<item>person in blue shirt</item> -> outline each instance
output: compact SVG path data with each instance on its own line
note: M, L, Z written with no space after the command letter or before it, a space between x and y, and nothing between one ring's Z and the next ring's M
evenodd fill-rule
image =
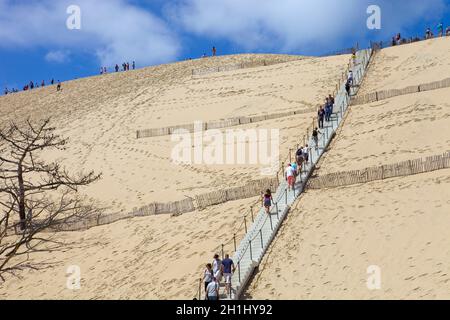
M328 97L327 99L326 97L325 110L325 119L328 123L330 120L332 112L331 105L331 104Z
M231 293L231 282L232 276L235 271L235 267L234 263L232 259L230 259L229 254L226 254L224 260L222 260L223 269L226 286L226 290L227 294Z

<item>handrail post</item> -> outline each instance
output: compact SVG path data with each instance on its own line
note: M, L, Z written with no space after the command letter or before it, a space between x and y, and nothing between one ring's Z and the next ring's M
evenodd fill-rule
M287 206L287 187L285 190L285 202Z
M251 261L253 261L252 248L251 244L252 242L253 241L249 240L250 255Z
M198 300L201 300L201 296L202 290L201 291L202 283L202 278L200 278L199 281L199 287Z
M293 188L294 200L296 196L295 186L295 182ZM302 174L300 171L300 180L302 184L301 174Z
M244 220L245 232L247 235L248 231L247 226L246 216L244 216Z
M234 243L234 252L238 251L237 250L236 235L235 233L233 237Z
M254 223L254 217L253 210L253 206L251 206L250 209L252 219L252 223Z

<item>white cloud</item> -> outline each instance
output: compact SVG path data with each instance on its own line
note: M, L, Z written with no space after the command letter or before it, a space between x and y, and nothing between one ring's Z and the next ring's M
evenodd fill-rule
M165 7L165 20L137 5L140 1L130 0L32 0L26 1L0 0L0 48L44 48L50 52L46 57L52 61L64 61L62 53L70 51L74 55L82 53L91 53L97 56L103 66L135 60L141 65L162 63L175 60L179 56L181 49L180 39L194 35L210 40L228 40L240 51L269 51L307 53L315 51L337 49L368 36L370 31L366 29L367 7L371 4L378 4L382 9L382 31L378 35L386 38L423 20L438 18L445 5L444 0L390 0L254 0L174 0L167 2L160 0L151 0L154 5ZM81 8L82 30L70 30L66 29L67 7L74 4Z
M59 63L63 63L67 61L68 61L70 53L69 51L58 50L56 51L51 51L46 54L45 59L46 61L50 62Z
M383 28L380 35L387 36L394 32L402 31L403 29L429 17L439 16L440 11L444 6L444 0L411 0L407 2L402 0L383 0L379 1L367 0L346 0L342 1L330 0L225 0L218 1L204 0L180 0L167 8L168 16L182 28L199 36L203 36L213 39L227 40L248 50L260 50L294 51L315 50L339 46L352 40L367 36L369 31L366 27L366 21L368 17L366 11L368 6L374 4L379 5L382 9Z
M170 61L176 58L180 48L177 35L172 32L164 21L151 13L133 5L127 0L58 0L60 1L46 0L25 2L9 0L0 0L0 47L17 48L42 47L57 52L64 52L68 50L74 52L91 53L97 55L103 66L109 66L126 61L134 60L141 64L154 64ZM66 21L69 16L66 12L68 6L74 4L81 8L82 30L67 30ZM49 57L58 59L61 55L52 53Z

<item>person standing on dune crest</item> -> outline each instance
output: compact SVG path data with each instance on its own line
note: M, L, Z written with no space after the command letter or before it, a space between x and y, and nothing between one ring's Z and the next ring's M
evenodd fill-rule
M441 37L443 36L443 33L444 27L442 22L440 22L437 27L438 31L438 36Z

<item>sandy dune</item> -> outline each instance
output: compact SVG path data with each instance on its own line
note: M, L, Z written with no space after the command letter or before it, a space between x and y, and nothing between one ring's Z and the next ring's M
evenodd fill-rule
M401 89L409 86L422 84L430 82L442 80L448 77L448 71L450 66L450 62L448 58L450 55L450 38L438 38L406 45L387 48L378 53L371 66L371 70L364 82L364 86L359 93L363 94L381 90L394 89Z
M198 281L205 262L212 262L212 255L222 242L230 240L242 222L242 217L249 212L250 205L255 204L256 198L233 202L177 217L160 216L131 219L100 227L93 228L85 232L59 233L54 238L64 243L63 247L50 253L41 253L32 255L32 263L45 269L38 271L29 270L18 274L19 279L11 277L0 286L0 299L192 299L197 293ZM66 272L70 265L78 265L81 269L81 291L72 291L67 289L66 284L68 276ZM225 251L230 252L234 249L232 242L228 242L225 247ZM237 236L238 242L244 234L242 227Z
M0 98L1 121L29 116L38 119L52 113L62 135L72 138L67 152L48 154L48 159L60 159L73 169L92 169L104 172L104 180L84 190L87 194L118 210L127 210L156 201L164 202L240 184L259 175L257 166L218 166L192 165L176 166L169 160L173 146L169 136L136 140L135 130L190 123L196 120L214 120L235 116L248 116L303 108L311 113L251 124L239 128L279 128L281 133L280 155L285 158L290 147L300 143L314 115L314 106L333 90L337 80L347 64L349 57L310 58L262 55L243 55L189 61L130 72L78 80L64 84L60 95L52 87ZM291 211L248 291L247 298L270 299L356 298L371 299L437 299L450 298L450 288L448 239L450 196L450 169L331 190L308 191ZM55 234L56 239L66 244L60 250L32 255L31 262L45 268L39 271L28 270L20 273L20 279L11 278L0 287L0 299L26 298L47 299L190 299L194 297L200 272L223 241L229 241L256 198L232 202L177 217L159 216L132 219L80 232ZM398 97L377 103L352 107L346 121L322 163L319 173L350 170L442 153L450 149L449 130L450 88ZM447 38L381 50L372 66L361 92L404 87L446 78L450 43ZM255 60L272 59L287 63L192 77L192 69ZM82 273L82 284L80 292L66 289L66 270L69 265L80 265ZM371 291L366 287L367 266L378 265L382 273L382 290ZM233 243L228 242L224 250L232 253Z
M365 105L352 106L345 123L333 142L329 151L323 158L320 174L341 171L362 169L372 166L376 166L441 154L450 150L450 89L442 89L438 90L407 95Z
M71 139L66 152L45 155L50 159L59 159L74 171L91 169L103 173L103 179L85 190L86 194L119 211L127 211L155 202L168 202L229 186L243 185L250 177L260 180L259 169L253 166L220 166L214 167L202 165L176 166L171 162L171 151L175 145L168 136L136 140L136 130L190 123L197 120L217 120L229 117L255 115L290 110L313 110L314 105L322 102L323 97L332 92L337 80L347 65L349 57L308 58L296 56L274 55L237 55L187 61L122 73L77 80L63 84L63 93L57 94L54 87L0 97L0 108L5 111L0 120L5 121L12 118L22 119L29 115L35 120L52 114L61 134ZM299 136L306 134L306 124L310 123L312 115L305 115L259 123L258 127L266 129L281 129L283 155ZM192 77L192 69L264 60L271 62L289 62L263 67L251 68Z
M426 174L382 181L340 189L311 191L304 195L289 215L262 264L247 294L247 298L258 299L450 299L450 275L448 271L450 252L448 241L450 194L450 169ZM371 264L381 268L381 290L368 290L366 283L368 278L367 269Z
M290 214L249 289L247 298L302 299L450 299L450 278L447 267L450 261L450 252L447 247L450 205L450 169L430 173L329 190L307 191ZM347 118L320 164L319 174L358 169L440 154L450 150L450 121L449 88L428 92L402 96L379 102L351 107ZM361 93L382 89L402 88L410 85L440 80L447 77L448 60L450 45L449 39L439 39L383 50L378 53L363 85ZM367 287L367 267L375 265L381 268L381 290L370 291Z
M191 122L195 120L216 120L232 116L244 116L298 109L313 110L325 95L332 92L337 80L347 64L349 57L311 58L265 55L242 55L191 61L117 74L78 80L64 83L62 94L55 93L55 88L46 88L0 98L0 107L8 112L2 113L1 121L5 124L8 119L23 119L28 116L39 119L51 114L61 134L71 138L67 151L45 154L48 160L59 159L73 171L92 169L105 175L101 181L84 190L87 195L108 205L115 211L127 211L154 201L165 202L244 183L251 179L260 179L260 167L236 165L220 166L192 165L176 166L169 160L173 145L169 136L136 140L135 130ZM77 299L129 299L159 299L192 298L196 292L198 277L204 263L209 262L214 251L224 241L229 241L249 209L257 199L245 199L177 217L159 216L127 220L81 232L55 234L55 239L66 244L63 249L31 256L32 262L45 268L39 271L26 271L19 274L20 279L12 278L0 287L0 298ZM314 112L236 127L236 129L262 128L267 129L280 129L280 157L285 158L289 148L301 143L314 114ZM263 67L191 77L192 69L241 62L258 60L295 61ZM70 265L80 265L82 272L82 290L73 292L66 289L66 268ZM224 250L232 253L232 242L228 242ZM237 241L244 235L241 227Z

